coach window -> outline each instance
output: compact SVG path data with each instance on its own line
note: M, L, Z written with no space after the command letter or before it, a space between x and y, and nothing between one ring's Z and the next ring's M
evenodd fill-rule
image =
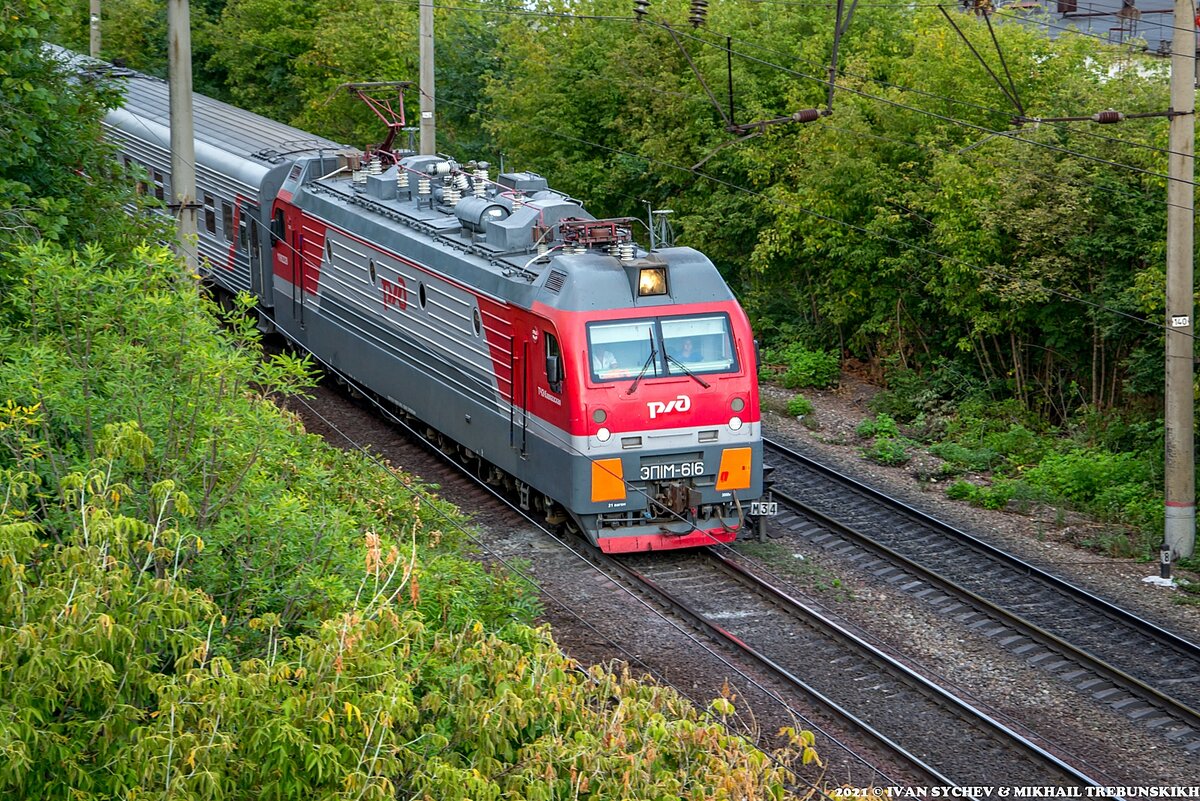
M206 231L210 234L216 235L216 210L214 198L206 192L203 197L205 224Z
M161 200L165 200L165 179L163 173L155 169L153 172L154 194L157 199Z
M557 393L561 393L564 379L564 369L560 347L556 337L548 332L544 332L546 371L547 380L551 390Z
M222 225L224 235L227 241L233 242L235 238L234 232L233 211L233 205L225 201L221 201L222 213Z

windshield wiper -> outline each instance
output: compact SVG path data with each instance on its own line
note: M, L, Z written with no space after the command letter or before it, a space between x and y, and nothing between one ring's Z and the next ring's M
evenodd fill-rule
M668 363L676 365L681 371L699 383L704 388L710 388L710 385L694 373L683 363L669 354L668 352L666 355L666 359Z
M639 383L645 375L651 364L655 361L657 354L653 329L649 333L651 348L650 353L641 370L628 390L626 394L631 395L635 392Z

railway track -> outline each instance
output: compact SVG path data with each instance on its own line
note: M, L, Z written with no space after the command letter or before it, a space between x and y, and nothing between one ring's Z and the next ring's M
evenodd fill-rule
M1067 683L1078 692L1121 713L1138 724L1161 734L1166 741L1195 755L1200 750L1200 647L1065 581L770 440L765 446L775 469L775 494L783 510L773 524L817 547L834 552L866 572L924 602L939 613L992 640L998 646Z
M747 707L739 707L763 728L739 732L771 748L770 736L782 725L796 725L800 699L744 680L744 676L679 618L665 619L648 611L645 600L635 601L626 581L623 589L576 552L591 546L573 540L574 552L563 546L526 512L465 471L460 464L446 457L420 434L389 422L367 399L351 400L329 380L307 401L288 404L305 420L306 428L340 447L367 445L395 464L440 487L438 493L487 522L482 544L486 559L526 561L530 577L538 581L557 640L574 644L585 664L624 661L635 671L647 671L672 684L700 708L718 694L726 681L740 687ZM937 781L889 746L863 732L848 731L844 718L835 711L805 707L799 726L816 732L816 747L830 775L856 786L917 786Z
M1006 783L1025 786L1095 786L1094 782L998 722L990 720L890 660L869 656L870 648L842 640L840 655L830 650L834 645L817 646L816 622L799 625L792 612L780 618L779 608L803 606L759 585L747 590L748 574L721 586L741 585L743 595L759 597L758 611L733 605L731 597L713 592L718 585L710 577L691 582L701 596L710 595L707 608L702 600L682 616L719 638L738 646L751 659L810 700L818 700L823 708L856 729L890 765L904 765L899 772L927 785L994 786ZM685 597L679 579L688 571L671 571L663 553L647 559L657 576L643 587L660 599ZM676 554L670 560L690 560L695 564L717 564L714 557L697 554ZM760 649L754 647L761 631L775 631L776 639ZM817 680L806 684L801 669L807 666ZM726 563L719 570L731 577L739 569ZM435 469L444 482L454 471ZM824 635L835 643L845 633Z
M813 701L835 710L868 736L906 758L933 785L961 787L1011 785L1018 786L1075 787L1097 786L1097 782L1002 723L947 692L864 641L814 607L790 596L766 580L713 550L697 552L631 556L604 560L658 598L662 603L711 636L739 650Z

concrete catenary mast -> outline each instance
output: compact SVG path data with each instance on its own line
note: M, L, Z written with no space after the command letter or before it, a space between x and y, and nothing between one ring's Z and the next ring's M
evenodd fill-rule
M192 95L192 65L190 31L190 9L188 0L168 0L169 58L168 70L171 162L171 207L177 214L177 238L176 251L193 273L197 268L197 243L195 155Z
M1195 83L1196 31L1189 25L1195 11L1191 0L1176 0L1171 54L1168 205L1167 209L1165 391L1165 519L1164 540L1174 558L1189 557L1193 554L1195 535L1194 380L1194 313L1193 292L1194 205Z

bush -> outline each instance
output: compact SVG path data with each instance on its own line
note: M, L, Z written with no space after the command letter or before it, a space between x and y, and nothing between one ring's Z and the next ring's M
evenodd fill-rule
M871 446L859 450L862 456L870 460L886 466L899 466L908 462L911 457L908 452L906 441L901 438L889 436L877 436Z
M1025 482L1081 509L1108 521L1126 523L1150 530L1161 524L1161 498L1156 483L1157 475L1149 455L1125 453L1115 454L1097 449L1077 449L1068 453L1050 455L1024 474Z
M892 438L899 437L900 433L896 421L887 414L879 414L874 418L867 418L860 422L855 430L857 435L862 438L881 437L887 437Z
M955 402L981 392L981 384L973 374L951 360L942 358L938 359L933 366L920 370L898 366L897 359L891 358L885 364L886 388L870 400L871 411L887 414L898 420L907 422L912 421L922 414L937 418L949 415Z
M954 442L942 442L929 447L930 452L956 468L977 472L985 472L991 470L1000 459L996 452L985 448L977 449L971 449Z
M223 614L209 596L189 586L178 564L180 552L197 546L177 525L193 513L184 496L161 481L144 494L132 491L115 444L133 429L116 426L118 435L98 443L103 456L87 472L65 475L58 491L45 491L33 473L0 469L0 599L0 737L6 756L0 763L0 794L7 798L351 798L384 801L398 797L443 799L592 797L699 798L733 782L746 797L783 798L786 772L713 718L736 713L727 699L718 697L707 720L676 693L595 668L584 675L557 647L546 630L510 624L497 631L473 621L449 630L415 608L417 567L411 554L401 555L397 571L370 534L359 543L360 595L341 613L289 637L274 613L250 621L265 636L240 662L222 656ZM790 732L787 756L814 761L810 732ZM173 493L170 516L132 517L125 510L158 508ZM36 464L47 455L29 449L15 452L20 460ZM36 519L48 510L66 526L47 526Z
M799 417L810 414L814 411L814 407L811 401L801 395L796 395L788 401L787 408L787 412L790 416Z
M997 510L1005 509L1015 496L1017 488L1013 482L999 481L989 486L981 486L965 481L957 481L948 487L946 493L948 498L966 501L973 505L988 509Z
M773 371L781 374L780 380L783 386L790 389L805 388L824 388L836 384L840 377L840 362L835 354L825 351L807 349L800 345L794 343L784 348L764 351L763 356L764 367L771 366Z

